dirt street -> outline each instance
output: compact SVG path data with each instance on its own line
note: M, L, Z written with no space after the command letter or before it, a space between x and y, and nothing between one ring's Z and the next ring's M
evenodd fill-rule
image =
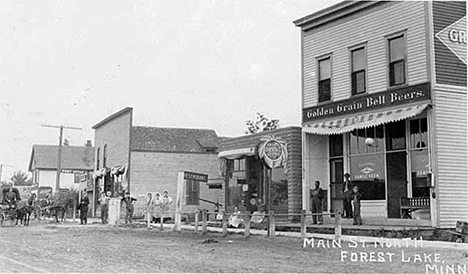
M169 229L162 231L158 229L111 227L96 224L84 226L72 225L38 224L37 222L28 227L0 227L0 244L2 251L0 255L0 272L161 272L290 272L331 273L450 273L451 267L458 273L463 273L468 263L468 251L419 247L384 247L372 245L362 247L360 243L343 242L341 248L315 238L304 248L300 238L278 237L272 239L262 236L253 236L246 238L240 235L229 235L223 238L220 234L211 234L204 235L196 234L192 231L174 232Z

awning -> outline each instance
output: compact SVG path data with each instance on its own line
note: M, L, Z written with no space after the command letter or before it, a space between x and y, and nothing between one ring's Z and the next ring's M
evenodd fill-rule
M218 158L235 159L241 158L245 156L253 156L255 153L255 147L251 147L247 148L243 148L225 151L222 151L218 153Z
M306 125L304 125L303 130L304 132L313 134L326 135L340 134L353 131L353 130L358 129L373 127L384 124L402 120L418 115L427 108L430 104L423 104L419 105L416 105L398 108L396 109L383 111L348 117Z

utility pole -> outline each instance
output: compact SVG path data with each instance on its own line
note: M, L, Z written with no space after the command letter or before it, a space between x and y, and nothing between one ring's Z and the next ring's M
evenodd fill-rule
M58 194L60 191L60 179L61 169L62 147L63 130L64 128L67 129L82 130L82 128L74 127L70 127L62 125L59 126L55 125L43 125L45 124L41 125L44 127L59 128L60 130L59 138L58 157L57 169L56 178L56 193Z

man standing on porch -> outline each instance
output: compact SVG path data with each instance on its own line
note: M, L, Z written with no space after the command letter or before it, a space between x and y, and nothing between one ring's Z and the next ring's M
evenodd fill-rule
M317 224L321 225L323 224L322 207L322 199L324 198L324 194L322 189L320 187L320 183L319 181L315 181L315 187L311 192L311 210L312 214L313 224ZM316 214L318 215L313 215Z
M344 218L345 218L349 219L354 217L353 216L351 201L352 200L351 196L352 194L351 183L349 179L350 178L350 174L349 173L345 173L344 175L345 179L343 186L343 200Z

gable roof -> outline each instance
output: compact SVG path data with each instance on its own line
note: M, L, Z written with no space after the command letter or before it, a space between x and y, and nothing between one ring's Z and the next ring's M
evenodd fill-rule
M94 147L88 146L62 146L62 154L61 167L62 169L85 170L93 170L94 166ZM29 166L29 171L33 171L35 169L57 169L58 153L58 145L33 145Z
M150 127L134 126L132 130L131 150L136 151L182 152L206 152L206 149L217 149L220 143L219 138L214 130L208 129L173 128Z

